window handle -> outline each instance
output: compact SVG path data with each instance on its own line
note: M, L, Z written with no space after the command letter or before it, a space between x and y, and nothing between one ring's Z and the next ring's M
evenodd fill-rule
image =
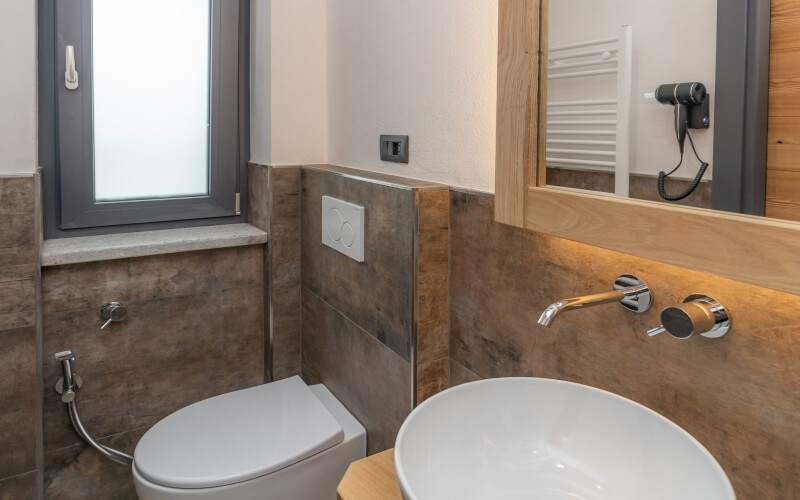
M66 45L65 86L68 90L73 90L77 89L79 84L78 73L76 69L74 50L74 46L70 45Z

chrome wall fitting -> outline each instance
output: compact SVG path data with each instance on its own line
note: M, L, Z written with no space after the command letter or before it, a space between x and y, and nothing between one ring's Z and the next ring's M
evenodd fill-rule
M75 394L83 385L83 378L76 374L73 374L73 388L71 391L67 388L67 396L63 396L65 392L65 380L63 377L59 378L55 385L55 389L57 393L62 395L62 402L66 403L72 400L74 400Z
M75 357L69 348L55 353L55 361L61 363L62 375L56 385L56 390L61 396L61 400L67 407L70 419L74 429L84 441L108 459L122 465L131 466L133 462L133 457L125 453L103 445L97 442L91 437L81 421L76 404L76 391L83 386L83 381L78 375L73 373L72 367Z
M127 316L127 308L120 302L113 301L104 304L100 307L99 312L100 318L105 322L99 329L104 329L112 322L118 322L124 320Z
M614 302L619 302L628 310L639 313L647 311L652 304L652 295L647 284L634 275L624 274L615 279L614 291L566 299L554 303L548 306L537 321L539 325L550 327L556 317L564 311Z
M724 335L729 331L731 323L727 310L714 298L701 294L694 294L685 298L682 306L671 306L664 309L661 314L662 325L648 331L647 335L652 336L665 332L679 339L687 339L696 334L709 338L718 338Z
M615 290L625 292L625 296L620 300L621 305L632 312L641 313L648 311L652 304L652 294L648 286L636 276L628 274L623 274L616 278L614 285Z

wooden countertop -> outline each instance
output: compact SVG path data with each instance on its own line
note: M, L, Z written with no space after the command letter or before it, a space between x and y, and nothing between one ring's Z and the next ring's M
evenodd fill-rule
M337 489L337 500L402 500L394 469L394 450L390 449L354 462L349 466Z

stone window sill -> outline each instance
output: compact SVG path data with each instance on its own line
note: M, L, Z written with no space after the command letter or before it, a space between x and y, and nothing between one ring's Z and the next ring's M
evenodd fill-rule
M263 244L268 241L268 233L248 224L232 224L128 233L45 240L42 251L42 267L147 256L248 245Z

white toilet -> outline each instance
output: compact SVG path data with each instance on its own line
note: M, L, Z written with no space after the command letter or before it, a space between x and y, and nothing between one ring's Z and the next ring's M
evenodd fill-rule
M337 486L351 462L364 457L366 452L366 433L364 428L323 385L307 386L298 376L288 379L218 396L193 404L166 417L146 432L135 449L133 474L136 491L141 500L203 499L317 500L335 499Z

